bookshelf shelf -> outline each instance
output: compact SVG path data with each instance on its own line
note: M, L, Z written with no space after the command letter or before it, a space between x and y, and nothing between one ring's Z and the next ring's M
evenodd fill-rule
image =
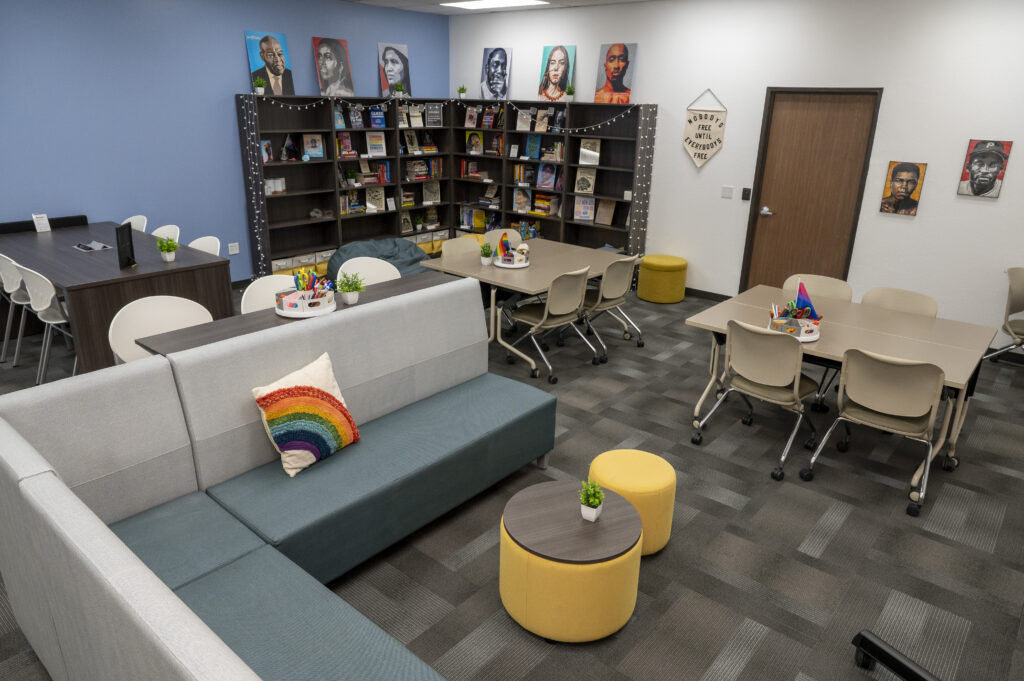
M621 196L614 196L595 193L587 194L588 193L566 192L567 195L572 196L592 197L596 199L602 199L614 201L622 203L632 203L632 199L626 199Z
M269 128L261 129L261 134L291 134L314 133L330 133L334 130L330 128L285 128L281 129Z
M333 193L335 189L311 189L309 190L302 190L288 191L281 193L269 194L265 195L268 200L273 199L286 198L311 195L314 194Z
M317 218L313 218L298 220L293 220L270 223L267 227L271 230L274 230L331 222L335 221L335 217L331 216L332 217Z
M271 161L261 164L265 167L273 167L277 168L286 167L298 167L321 164L331 163L336 159L326 158L319 158L306 161L297 160L295 161Z

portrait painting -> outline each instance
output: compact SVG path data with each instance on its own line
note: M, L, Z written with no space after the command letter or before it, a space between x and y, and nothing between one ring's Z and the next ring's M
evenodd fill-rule
M637 43L614 43L600 45L599 58L595 89L594 102L601 103L625 104L630 102L631 91L637 51Z
M962 195L996 198L1000 195L1001 187L1012 145L1010 141L977 140L971 138L968 145L967 152L958 187L957 194Z
M544 46L542 54L542 66L538 94L539 98L549 101L566 101L565 89L571 84L575 59L576 45L555 45L553 46Z
M320 92L321 96L332 96L349 97L354 96L354 86L348 50L347 41L339 39L319 37L312 37L315 64Z
M483 133L476 131L468 131L465 133L466 145L466 152L470 154L482 154L484 150L483 143Z
M396 91L395 86L401 82L405 96L412 96L408 51L408 46L397 44L378 43L380 93L382 97L392 96Z
M921 194L927 163L890 161L887 173L880 210L884 213L892 213L912 216L916 215Z
M257 78L261 78L267 83L264 92L268 95L295 95L290 61L284 34L252 31L245 31L245 40L250 72L250 84Z
M508 98L510 71L512 48L506 47L485 47L483 51L483 57L481 73L480 98L489 100L504 100Z

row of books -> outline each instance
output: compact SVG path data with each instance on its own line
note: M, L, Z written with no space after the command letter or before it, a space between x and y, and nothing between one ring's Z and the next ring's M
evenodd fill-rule
M476 161L463 158L464 159L460 159L460 177L484 180L488 179L488 171L481 169L479 163Z
M537 165L531 164L514 164L513 169L513 182L519 184L526 184L540 188L561 190L563 185L563 174L554 164L541 164Z
M406 175L408 180L422 180L434 178L439 178L444 176L444 158L431 158L429 159L416 159L408 161L406 165Z
M460 216L461 221L460 224L462 229L470 230L477 233L483 233L490 230L501 228L501 214L468 207L463 207Z
M382 132L365 132L365 146L367 155L372 156L383 156L387 155L386 149L385 134ZM336 150L338 158L357 158L361 156L360 152L354 148L351 133L347 132L338 132L336 135Z
M318 134L303 134L301 150L292 139L292 135L288 133L277 155L277 159L283 161L298 161L304 156L310 159L317 158L324 158L325 154L322 135ZM267 163L276 160L272 140L263 138L260 142L262 163Z
M574 220L581 221L591 221L596 224L607 225L612 225L616 203L614 200L603 199L597 200L591 197L576 196L574 208Z
M349 127L357 129L366 128L365 119L368 118L371 128L386 128L385 112L382 107L377 106L363 107L352 107L348 109L348 116L349 122L346 126L345 108L339 103L334 104L334 127L338 130L345 129ZM365 118L364 111L368 114Z
M398 126L402 128L443 127L443 103L427 103L425 104L398 105Z
M434 154L438 153L438 147L429 131L422 131L422 138L413 130L403 130L402 134L404 142L402 150L402 155Z
M516 131L532 131L540 133L546 132L550 129L557 132L561 131L565 124L565 109L540 109L533 107L529 109L520 109L517 114Z
M386 183L390 183L392 179L390 162L371 162L365 159L360 159L358 172L353 168L344 168L339 163L339 185L343 187L358 187L364 185Z
M497 210L500 209L500 198L498 195L498 189L497 185L489 185L486 189L483 195L480 196L475 202L471 201L466 201L467 204L473 204L473 203Z
M493 106L483 107L481 104L476 106L470 106L466 108L465 127L470 128L501 128L503 124L503 107L499 106Z
M527 159L549 160L560 162L564 160L564 146L563 142L557 140L553 140L544 146L541 135L536 133L532 133L526 136L524 155L519 156L519 144L514 144L510 145L509 156Z

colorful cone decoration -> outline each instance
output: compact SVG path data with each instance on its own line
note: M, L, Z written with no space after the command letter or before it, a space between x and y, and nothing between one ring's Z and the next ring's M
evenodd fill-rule
M799 318L805 318L813 320L817 320L822 319L815 310L805 286L801 280L798 289L798 294L794 304L795 309L792 316Z

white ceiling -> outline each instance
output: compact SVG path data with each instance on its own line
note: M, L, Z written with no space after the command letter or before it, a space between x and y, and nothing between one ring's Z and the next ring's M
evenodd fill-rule
M439 4L442 0L346 0L352 2L374 6L395 8L420 12L453 15L476 14L529 10L556 9L560 8L590 6L643 2L648 0L548 0L549 5L539 5L482 10L468 10L452 7L444 7Z

